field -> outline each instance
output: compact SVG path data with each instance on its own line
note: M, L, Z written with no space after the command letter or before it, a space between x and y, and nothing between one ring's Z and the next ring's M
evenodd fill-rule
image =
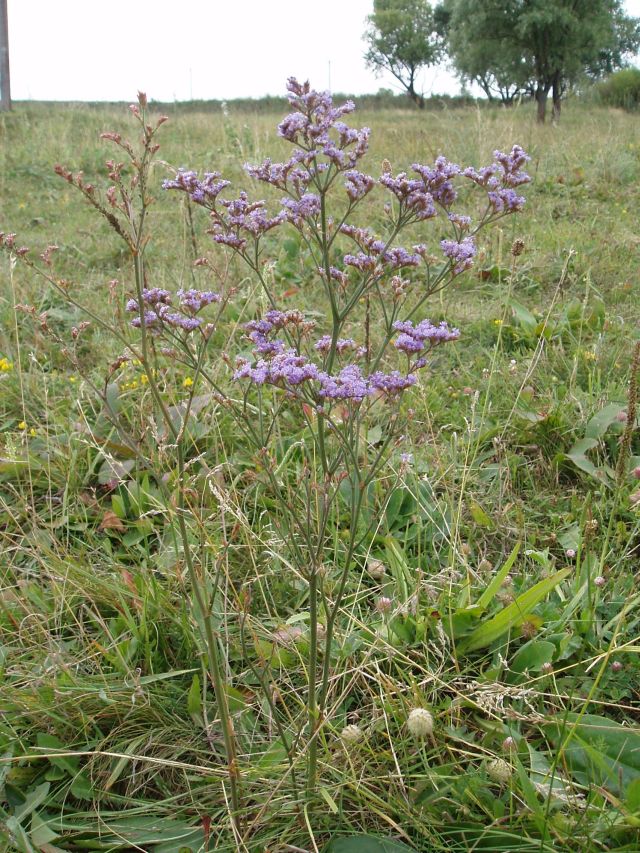
M278 422L270 457L255 453L216 395L191 391L199 372L176 356L157 357L151 374L135 359L118 364L124 345L106 326L137 342L124 305L135 292L133 264L116 233L52 167L61 164L106 188L104 161L116 155L103 130L137 136L126 107L21 105L0 119L0 231L15 232L35 263L48 244L58 246L46 279L9 253L0 256L0 673L0 845L11 851L131 850L173 853L190 850L297 851L638 851L640 847L640 595L638 585L640 439L635 414L639 351L640 139L638 116L570 102L558 127L537 127L533 108L355 112L352 124L372 127L371 145L361 168L378 177L387 157L395 173L440 155L476 167L519 142L532 157L525 210L481 232L475 266L431 298L420 314L460 328L460 339L440 349L398 406L399 435L387 446L384 417L362 426L367 453L386 453L355 535L345 487L332 506L321 584L325 605L340 601L327 659L318 649L327 619L312 605L314 576L301 573L286 504L315 506L320 489L307 454L305 422L293 407ZM179 167L218 171L255 197L278 198L243 175L242 164L288 156L275 128L282 116L235 112L169 110L152 172L146 285L171 290L222 283L234 291L208 349L206 367L218 387L232 388L226 352L235 358L241 325L270 307L254 277L223 247L210 240L206 212L159 187ZM297 231L268 233L268 276L284 308L301 309L322 326L322 290ZM328 660L325 714L310 741L306 725L311 674ZM235 741L236 765L228 774L228 733L221 724L206 624L212 634ZM170 413L192 404L182 462L157 415L159 400ZM380 196L363 201L360 224L381 225ZM430 712L422 736L406 724L416 707ZM337 841L364 832L388 843L380 845ZM353 560L342 591L339 564L346 547ZM438 228L427 222L419 239L437 247ZM364 333L364 302L353 334ZM311 753L315 779L305 792ZM209 267L193 267L193 260L208 255Z

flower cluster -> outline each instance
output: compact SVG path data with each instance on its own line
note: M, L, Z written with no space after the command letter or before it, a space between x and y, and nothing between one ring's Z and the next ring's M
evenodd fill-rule
M286 212L282 211L274 217L268 217L264 200L250 202L246 192L242 191L236 199L229 200L221 199L222 212L215 204L212 211L213 226L210 232L213 236L214 241L240 251L245 248L250 238L257 239L268 231L284 222L287 218Z
M516 212L521 210L525 203L525 198L517 194L514 188L530 182L530 176L522 170L531 157L518 145L514 145L509 155L498 150L494 151L494 163L479 170L469 167L463 171L463 175L469 178L475 183L487 189L488 200L495 212L499 214Z
M450 328L447 322L443 321L436 326L426 319L415 325L410 321L398 321L393 324L393 328L401 333L392 344L398 349L409 355L422 352L425 348L451 341L456 340L461 336L458 328Z
M413 246L413 253L402 247L393 247L389 248L385 242L377 238L369 229L356 227L345 223L340 226L340 232L353 240L362 251L355 254L349 253L342 258L344 264L355 268L362 272L382 271L383 267L391 271L410 266L416 267L420 265L425 247L421 246Z
M353 363L345 365L336 373L326 372L292 346L287 347L283 341L272 337L275 332L288 328L304 334L314 326L300 312L271 310L263 318L248 322L244 327L259 357L254 365L246 358L237 359L234 379L250 381L256 385L273 385L292 391L305 383L317 383L310 388L310 394L320 406L327 401L348 401L360 404L365 398L381 395L393 398L416 383L415 371L426 365L426 359L421 358L414 361L408 373L404 374L396 370L389 373L377 371L365 376L360 366ZM396 322L393 327L401 333L393 344L408 355L414 355L438 344L457 339L460 333L443 322L436 326L427 319L415 325L410 321ZM350 338L337 338L333 349L338 356L350 353L362 358L367 351ZM324 335L313 344L315 351L325 356L332 350L332 336Z
M230 181L222 179L220 172L205 173L202 179L198 178L197 172L180 168L173 180L168 179L162 182L163 190L176 189L186 192L195 203L202 204L213 204L222 190L230 185Z
M467 236L460 241L450 240L443 240L440 244L442 250L446 258L448 258L452 265L454 274L457 274L471 267L476 253L475 241L473 236Z
M285 349L285 343L279 339L269 339L272 334L283 329L294 329L299 334L306 334L315 326L315 322L306 320L301 311L293 310L284 312L274 309L267 312L262 319L248 322L244 327L257 353L268 356L283 353Z
M445 267L449 275L457 275L472 266L476 250L473 236L462 236L471 228L471 217L450 210L458 197L455 178L466 178L486 190L491 215L483 221L521 210L525 200L515 189L531 179L522 169L530 158L519 145L514 146L509 154L495 150L493 163L479 170L469 167L464 169L440 155L432 165L412 163L413 178L402 172L394 177L386 160L379 181L355 167L367 150L370 132L368 128L354 129L345 124L342 117L356 109L351 101L336 107L329 93L312 90L309 84L290 78L287 84L289 101L294 109L278 126L278 134L295 147L288 161L277 163L268 158L258 165L244 164L248 176L286 192L276 216L267 215L264 201L251 201L243 190L235 200L220 199L218 194L230 184L217 172L206 173L201 180L194 171L179 170L174 179L164 181L164 188L186 191L194 201L212 210L213 226L210 232L215 241L243 254L250 240L257 241L264 233L287 221L299 229L308 224L318 228L323 196L337 175L341 174L349 202L349 211L379 183L393 194L399 202L398 223L408 224L434 218L440 209L454 230L454 239L443 240L440 245L448 263ZM423 259L432 260L424 246L406 249L378 239L367 230L343 223L339 230L357 243L358 251L345 253L342 260L343 266L375 277L407 267L418 267ZM346 287L348 281L343 270L332 267L331 278Z
M201 326L203 320L195 315L206 306L220 301L220 295L211 291L187 290L179 290L177 294L179 301L179 311L172 310L172 294L167 290L158 287L146 288L142 291L142 310L137 299L130 299L126 305L126 311L139 315L132 319L131 326L140 327L144 318L144 326L158 332L165 326L181 329L188 332L194 331Z

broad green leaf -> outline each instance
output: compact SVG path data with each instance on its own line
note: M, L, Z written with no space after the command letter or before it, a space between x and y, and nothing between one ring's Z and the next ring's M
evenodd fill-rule
M625 792L625 802L628 809L634 813L640 813L640 779L635 779L627 785Z
M38 849L59 837L59 833L53 831L51 827L37 812L32 815L30 838L32 842Z
M480 504L474 501L470 501L469 505L469 509L473 519L479 526L491 530L495 529L495 523L481 506Z
M593 438L583 438L574 444L566 455L569 460L581 470L595 477L598 471L596 467L586 455L587 451L591 450L598 446L598 441Z
M46 799L49 793L50 787L50 783L46 782L33 789L26 797L24 803L16 809L14 817L17 822L21 822L24 818L34 812Z
M528 334L534 334L538 325L538 320L525 306L515 300L510 300L509 305L512 311L513 318L520 327Z
M555 644L542 640L532 640L519 649L510 665L510 670L515 673L534 672L540 671L543 665L551 661L555 652Z
M384 839L366 835L360 835L346 838L336 839L332 840L325 849L323 853L405 853L414 849L401 842L391 839ZM423 853L428 853L427 848L422 848Z
M524 621L537 604L573 570L569 566L540 581L530 589L523 593L513 602L492 618L480 625L467 639L462 641L458 648L460 654L486 647L502 636L518 624Z
M625 406L619 403L611 403L606 406L589 421L585 429L585 439L599 439L603 437L611 425L616 422L620 412L625 411Z
M555 721L545 724L550 741L558 748L562 745L562 759L577 781L586 785L600 785L619 797L632 782L640 779L640 732L602 716L570 713L565 722Z

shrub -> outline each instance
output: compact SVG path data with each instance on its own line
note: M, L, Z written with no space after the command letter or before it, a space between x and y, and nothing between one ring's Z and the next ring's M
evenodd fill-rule
M599 98L604 104L629 110L637 110L640 106L640 68L626 68L611 75L599 85L597 90Z

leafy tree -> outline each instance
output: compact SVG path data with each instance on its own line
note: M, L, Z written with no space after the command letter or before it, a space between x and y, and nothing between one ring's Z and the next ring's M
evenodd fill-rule
M368 47L365 57L368 66L379 72L388 71L400 82L413 102L423 109L425 103L423 93L416 91L417 75L422 67L437 64L443 54L443 39L433 10L427 0L374 0L374 12L367 18L368 26L365 36Z
M562 97L568 86L585 76L596 78L624 65L626 57L640 47L640 21L624 14L621 0L444 0L440 12L447 22L449 53L462 78L479 83L488 95L499 94L506 102L522 92L534 95L537 102L538 120L544 123L548 96L552 94L554 119L559 117Z

